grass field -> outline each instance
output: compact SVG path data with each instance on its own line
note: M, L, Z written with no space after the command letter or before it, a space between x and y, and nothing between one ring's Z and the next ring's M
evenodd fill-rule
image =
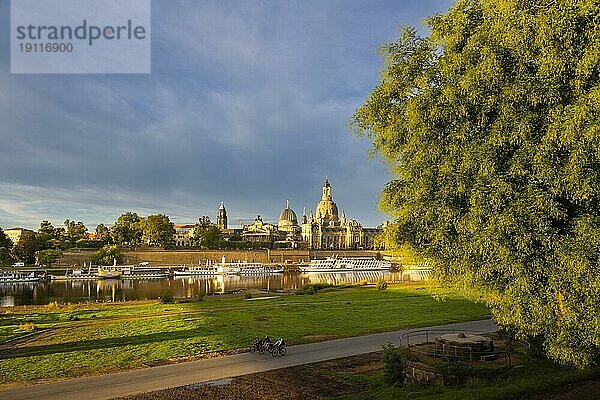
M296 344L418 326L443 324L489 317L489 312L484 306L454 295L449 295L443 300L436 300L429 289L399 287L381 291L371 287L354 287L325 290L313 295L288 295L266 300L247 301L241 296L237 298L208 298L204 301L176 304L162 304L158 302L68 305L11 309L4 309L0 315L0 342L31 334L24 340L0 346L0 383L26 382L40 379L73 377L98 373L104 373L156 364L165 360L200 356L213 352L247 348L255 336L283 336L291 344ZM33 331L28 331L32 324L36 327Z

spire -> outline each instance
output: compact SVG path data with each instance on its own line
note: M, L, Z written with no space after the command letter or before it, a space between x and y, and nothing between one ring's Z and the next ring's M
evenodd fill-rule
M217 212L217 226L222 230L227 229L227 213L224 204L224 202L221 202Z
M290 209L290 200L288 200L290 199L286 200L286 209Z

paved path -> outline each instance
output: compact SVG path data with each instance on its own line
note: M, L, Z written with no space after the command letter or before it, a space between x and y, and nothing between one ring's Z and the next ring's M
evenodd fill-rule
M49 400L74 400L105 399L139 393L242 375L344 357L373 352L381 350L381 344L389 342L399 345L401 334L411 330L404 330L288 347L287 356L274 358L269 354L259 355L246 353L235 355L155 367L112 374L87 377L53 383L30 386L0 392L0 399L5 400L38 399ZM492 332L497 330L496 324L490 320L481 320L428 328L461 329L483 332Z

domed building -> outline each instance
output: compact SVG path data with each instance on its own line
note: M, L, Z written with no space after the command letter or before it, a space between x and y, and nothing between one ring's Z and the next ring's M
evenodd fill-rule
M322 195L321 199L317 204L315 214L311 213L308 217L303 212L301 229L303 242L308 249L369 249L373 247L375 237L383 230L379 228L365 228L357 221L353 219L347 219L345 212L342 210L341 219L338 215L338 208L332 197L331 185L326 177L322 190Z
M290 202L288 199L286 202L286 207L280 214L278 223L278 227L279 231L291 232L298 227L298 220L296 214L290 207Z
M334 224L339 221L338 214L338 209L336 203L332 199L331 190L331 186L328 181L328 178L326 178L322 190L322 198L318 203L316 209L316 218L321 224L326 225Z

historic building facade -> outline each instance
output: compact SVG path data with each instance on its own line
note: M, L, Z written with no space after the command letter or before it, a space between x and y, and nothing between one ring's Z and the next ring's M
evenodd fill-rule
M216 225L220 229L223 240L239 240L240 236L243 241L273 243L282 247L295 248L344 250L342 249L372 249L375 237L382 232L382 228L365 228L357 221L353 219L348 219L344 211L339 214L337 204L333 201L331 185L326 177L322 190L321 197L316 206L316 210L307 217L305 209L300 222L288 199L285 207L280 213L277 224L265 222L259 214L255 219L252 224L244 225L239 229L228 229L227 212L222 201L217 211ZM175 242L178 246L191 246L194 225L176 225Z
M18 244L22 235L25 233L29 232L34 233L34 231L29 229L17 227L16 228L6 229L3 231L6 236L10 239L13 244Z
M307 248L312 249L369 249L373 248L375 237L382 232L382 228L363 228L359 222L353 219L348 219L343 210L339 217L337 204L333 201L331 189L331 186L326 177L322 190L322 196L316 207L315 214L311 213L308 217L303 213L301 228L301 234Z

